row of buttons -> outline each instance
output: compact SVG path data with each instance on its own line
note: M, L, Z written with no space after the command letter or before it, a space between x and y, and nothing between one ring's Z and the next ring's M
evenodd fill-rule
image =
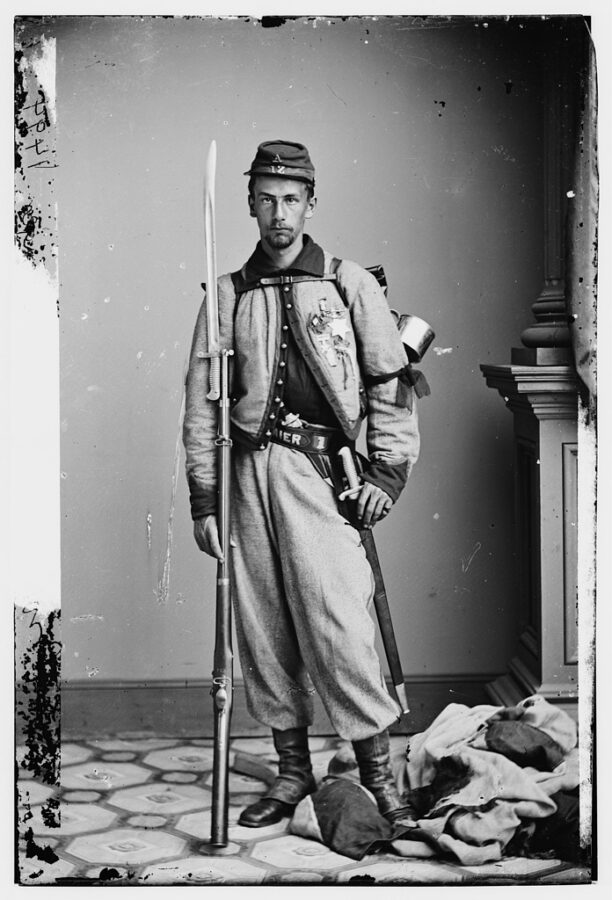
M284 405L280 390L278 395L274 397L274 403L276 407L276 412L271 412L268 417L269 421L272 422L277 418L277 414ZM286 359L282 358L286 355L288 345L285 339L280 345L281 355L277 366L281 370L286 368ZM284 379L280 376L276 381L276 385L281 388L284 384ZM282 331L286 334L290 327L284 322L281 327ZM272 430L268 429L264 434L269 438L272 434ZM285 285L283 290L288 293L291 289L290 285ZM288 310L292 309L292 305L289 301L284 307ZM266 444L261 444L259 449L265 449ZM281 371L276 374L283 374Z

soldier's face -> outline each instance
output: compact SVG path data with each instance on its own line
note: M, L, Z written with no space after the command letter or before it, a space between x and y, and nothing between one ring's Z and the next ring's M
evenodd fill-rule
M269 176L258 176L255 180L252 196L249 196L250 215L257 219L262 242L275 249L285 249L295 243L303 233L306 219L312 217L316 203L316 197L309 198L307 187L303 182Z

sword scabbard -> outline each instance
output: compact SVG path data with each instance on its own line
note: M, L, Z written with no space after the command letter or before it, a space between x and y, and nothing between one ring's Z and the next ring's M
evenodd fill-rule
M357 525L366 555L374 576L374 604L394 690L403 715L410 712L404 684L403 672L393 626L386 589L373 534L370 529L360 529ZM348 485L348 490L339 495L340 500L357 494L362 487L356 468L351 448L345 446L340 449L338 455L340 456Z

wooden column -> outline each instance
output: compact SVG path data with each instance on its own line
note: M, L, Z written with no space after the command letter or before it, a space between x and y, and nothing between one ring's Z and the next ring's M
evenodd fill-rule
M537 693L571 711L575 710L577 697L577 381L571 366L480 366L489 386L498 390L514 417L516 479L515 523L520 576L520 602L521 636L517 653L510 663L507 673L487 686L494 703L513 705L527 695Z
M543 129L544 163L544 284L531 309L536 320L521 333L522 348L512 348L510 365L480 366L489 386L498 390L514 417L516 476L515 518L520 575L520 613L522 629L519 648L506 673L487 687L494 701L508 706L535 692L575 713L577 705L578 642L577 625L577 501L578 475L577 444L578 386L571 345L565 275L566 246L565 227L568 197L572 187L572 159L576 111L580 99L577 93L581 22L551 22L542 51Z
M544 82L543 86L544 102L543 138L544 158L543 173L544 195L544 282L539 295L531 307L535 321L521 333L522 348L512 348L512 364L532 366L543 365L572 365L572 360L569 321L566 299L565 267L565 223L572 168L571 162L574 98L575 89L569 79L576 79L575 67L569 66L562 27L561 32L552 27L549 42L543 55Z

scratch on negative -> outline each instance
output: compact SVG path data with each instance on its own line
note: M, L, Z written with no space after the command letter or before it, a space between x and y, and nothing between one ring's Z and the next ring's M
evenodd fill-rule
M333 89L328 83L327 86L328 88L334 96L338 99L346 106L347 106L347 104Z
M481 548L482 546L481 542L476 542L473 549L471 553L467 558L463 557L461 563L461 568L463 573L467 572L474 558Z
M148 511L146 519L146 526L147 542L148 550L151 551L152 547L152 514Z
M181 434L181 427L185 406L185 390L183 386L175 448L170 507L168 519L166 549L162 573L158 582L157 599L160 604L167 602L169 596L171 557L173 541L173 524L180 460Z
M70 622L74 623L82 621L104 621L104 617L100 615L88 614L82 614L82 615L71 617Z

